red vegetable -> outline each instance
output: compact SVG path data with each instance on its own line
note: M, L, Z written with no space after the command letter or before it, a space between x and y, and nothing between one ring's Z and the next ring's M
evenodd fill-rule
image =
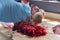
M26 23L23 21L20 22L15 24L15 25L17 29L16 28L17 32L18 32L32 37L41 36L48 34L47 33L44 27L39 26L38 27L36 22L31 23L34 25L30 25Z

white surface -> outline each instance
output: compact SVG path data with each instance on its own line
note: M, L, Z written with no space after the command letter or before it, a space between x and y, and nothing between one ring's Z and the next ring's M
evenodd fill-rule
M18 33L12 34L14 35L13 38L15 40L60 40L60 35L53 34L52 27L56 26L54 25L56 24L60 24L60 23L56 22L46 22L49 20L46 20L40 24L39 25L47 27L46 29L48 33L46 36L37 37L35 38L36 37L31 38L25 35L23 35ZM11 33L11 30L7 29L5 30L0 31L2 33L7 36L9 36L6 34ZM0 40L6 40L8 39L9 40L8 37L6 37L0 34ZM2 38L3 38L4 39L2 39Z

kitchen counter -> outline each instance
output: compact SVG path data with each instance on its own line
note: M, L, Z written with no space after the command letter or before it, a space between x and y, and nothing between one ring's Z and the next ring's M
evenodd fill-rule
M60 13L60 2L58 1L31 1L31 3L36 5L40 8L44 9L46 11L51 12Z

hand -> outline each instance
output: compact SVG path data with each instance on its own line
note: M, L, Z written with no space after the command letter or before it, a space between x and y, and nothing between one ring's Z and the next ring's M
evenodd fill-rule
M32 20L31 17L26 17L28 18L24 20L26 23L31 25L32 24Z

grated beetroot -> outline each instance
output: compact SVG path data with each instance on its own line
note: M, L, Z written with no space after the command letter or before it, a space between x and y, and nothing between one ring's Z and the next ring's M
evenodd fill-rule
M33 22L33 25L30 25L26 23L23 21L16 23L14 26L13 30L18 30L16 31L18 32L32 37L42 36L47 34L46 29L45 28L41 26L37 26L37 23L35 22ZM14 29L14 28L15 28L16 29Z

